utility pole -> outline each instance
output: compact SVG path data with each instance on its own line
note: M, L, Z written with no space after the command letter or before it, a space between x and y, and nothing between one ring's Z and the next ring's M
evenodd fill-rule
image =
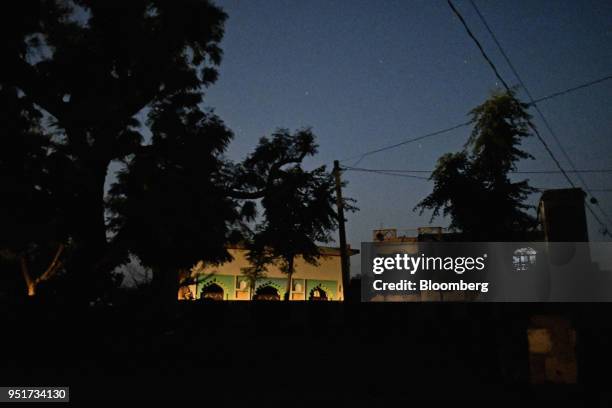
M344 204L342 196L341 169L340 168L339 161L335 159L334 164L333 171L335 179L336 197L339 233L341 264L342 282L344 298L345 302L347 299L350 276L348 252L346 240L346 236L344 212Z

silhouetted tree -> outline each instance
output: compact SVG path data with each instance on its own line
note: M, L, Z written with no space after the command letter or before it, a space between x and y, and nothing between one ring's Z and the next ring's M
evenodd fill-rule
M226 14L208 1L171 2L150 0L119 1L67 0L24 0L3 8L0 19L0 49L3 59L0 65L0 86L4 89L15 89L35 112L30 116L44 117L48 125L44 129L53 135L57 158L55 170L64 176L64 183L50 193L63 201L61 205L69 216L67 224L71 240L72 258L66 266L79 293L96 292L106 289L112 268L125 260L126 252L121 249L122 240L111 240L105 218L104 185L110 163L137 153L141 147L142 127L136 118L138 114L163 104L168 98L175 99L191 93L199 94L216 79L216 68L221 59L220 42ZM28 217L38 216L28 210ZM19 136L4 134L13 139ZM3 100L2 110L8 106Z
M469 240L505 240L522 239L521 234L535 226L535 218L526 212L531 206L524 203L528 195L536 190L528 186L528 179L513 183L507 174L515 169L518 160L534 158L529 154L519 148L522 140L530 135L529 128L531 117L527 111L528 106L517 99L513 91L500 93L494 93L486 102L470 111L475 126L462 152L454 153L447 153L440 158L431 177L435 184L432 193L415 206L422 214L424 210L433 210L432 220L441 214L451 218L450 228L462 231Z
M222 154L233 136L218 117L210 112L204 112L197 107L202 97L197 93L180 93L155 103L149 115L149 123L152 134L152 141L126 162L126 166L118 175L118 180L111 188L108 203L112 213L111 224L119 239L140 259L143 265L152 269L155 297L160 300L172 301L176 299L179 279L178 270L187 270L200 260L210 263L220 263L231 259L225 247L228 242L237 241L241 236L241 221L250 219L254 214L251 207L242 204L228 195L227 181L223 172L225 162Z
M315 265L321 254L317 243L331 242L330 233L337 227L337 215L335 210L334 179L324 166L308 171L303 170L300 161L307 156L314 155L317 149L312 132L308 129L299 131L292 135L286 129L280 129L269 138L262 138L254 153L245 162L243 166L246 176L258 178L262 173L268 177L254 181L255 185L265 185L265 193L261 201L263 209L263 220L256 228L249 247L249 257L254 266L270 263L277 263L282 271L288 275L288 281L285 299L289 300L291 289L291 279L295 270L295 261L298 256ZM274 162L269 159L293 151L294 156L301 158L299 162L280 161Z
M200 108L204 89L215 80L222 53L219 47L226 14L208 1L166 2L151 0L117 1L69 0L26 0L4 10L0 17L0 51L4 57L0 69L0 89L12 89L20 101L27 103L26 125L37 129L48 144L43 174L54 174L59 177L45 189L63 215L60 245L69 242L71 255L64 265L74 294L84 294L90 299L108 291L116 283L111 272L133 254L154 271L154 285L160 292L160 299L176 298L177 271L191 266L198 260L215 263L230 259L224 244L238 238L246 223L254 214L254 200L263 199L265 208L272 208L273 194L312 190L327 177L323 170L308 173L300 170L299 163L317 150L311 134L303 131L295 137L276 137L260 146L248 160L236 165L224 159L223 152L233 135L215 115ZM111 161L124 164L107 201L105 195L105 183ZM11 161L6 172L24 172L17 161ZM27 205L22 211L30 217L43 215ZM314 225L309 233L313 239L325 238ZM148 126L153 139L144 142L143 131ZM28 190L37 189L35 181L24 180ZM2 99L3 108L11 103ZM6 137L21 137L14 132ZM291 172L285 166L295 166Z
M64 215L59 207L59 200L51 193L60 182L58 174L50 172L55 158L50 137L42 129L40 112L15 87L1 86L0 91L0 143L0 200L2 207L0 215L0 256L4 259L5 267L3 281L8 282L18 276L17 270L21 270L22 281L19 292L34 296L40 284L49 280L60 270L67 239L64 221Z
M266 277L267 275L267 262L261 259L257 259L251 258L251 265L245 268L241 268L241 272L246 278L248 282L249 286L249 298L252 299L255 293L255 289L258 281Z

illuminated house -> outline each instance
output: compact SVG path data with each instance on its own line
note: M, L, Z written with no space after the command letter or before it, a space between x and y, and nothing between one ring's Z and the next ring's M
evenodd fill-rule
M245 268L251 266L246 257L248 251L241 247L234 247L227 249L234 260L220 265L206 265L201 262L191 270L191 277L195 282L188 286L183 286L179 293L179 299L183 300L192 299L215 300L250 300L252 295L256 300L283 300L287 288L288 276L275 265L269 265L264 277L257 281L253 291L249 286L249 281L241 271ZM318 265L309 264L300 257L295 260L295 271L292 277L290 299L296 301L312 300L331 301L344 301L344 291L342 285L341 260L339 248L321 247L322 256L318 259ZM349 249L349 255L356 255L358 251Z

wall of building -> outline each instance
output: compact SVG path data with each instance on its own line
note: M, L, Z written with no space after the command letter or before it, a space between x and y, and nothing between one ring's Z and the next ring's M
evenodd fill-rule
M325 292L328 300L343 300L343 294L341 270L341 259L337 250L330 248L322 249L323 254L315 266L298 257L295 262L295 272L293 276L291 300L308 300L311 293L319 288ZM202 265L194 270L194 276L198 282L190 287L196 299L200 298L203 289L210 285L219 285L223 290L223 300L250 300L250 292L247 281L241 271L244 268L251 266L246 257L247 251L241 248L227 249L234 260L220 265ZM283 298L287 285L287 275L281 271L277 265L269 265L265 278L260 279L255 286L255 290L264 286L274 287ZM320 290L317 294L322 294Z

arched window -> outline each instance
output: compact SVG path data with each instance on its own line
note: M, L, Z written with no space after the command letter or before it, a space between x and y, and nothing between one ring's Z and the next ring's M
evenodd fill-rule
M276 301L280 301L280 296L277 289L270 285L264 285L256 289L255 294L253 298L255 300Z
M205 300L210 300L219 301L224 299L224 291L222 287L215 283L211 283L203 288L200 295L200 299Z
M309 296L309 300L314 301L325 301L329 300L327 294L327 292L318 285L310 291Z

